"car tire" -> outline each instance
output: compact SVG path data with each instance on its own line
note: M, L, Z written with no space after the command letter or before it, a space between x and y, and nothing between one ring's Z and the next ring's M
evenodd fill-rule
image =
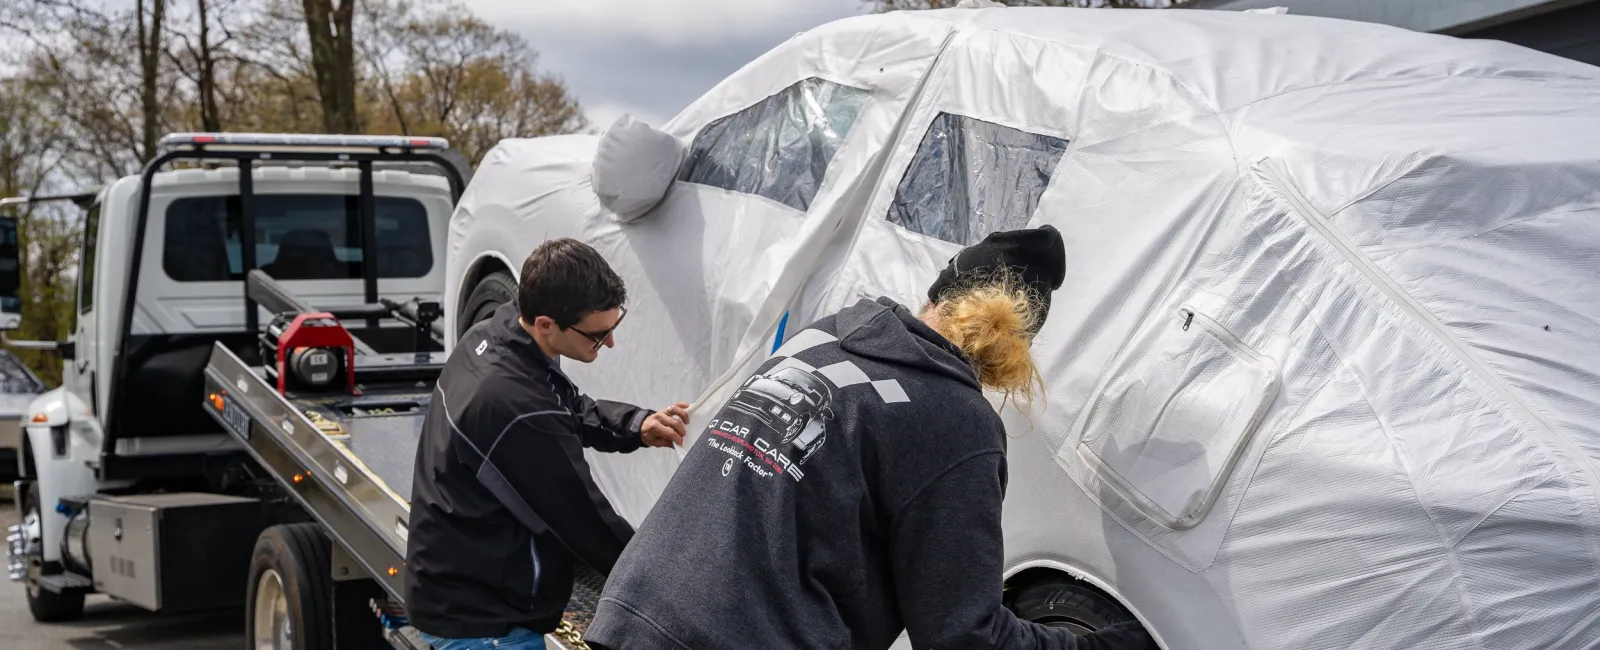
M331 577L330 543L318 524L312 522L270 526L258 536L252 555L245 614L247 640L252 648L280 650L333 650L332 606L333 588Z
M462 332L480 322L487 319L502 305L514 301L517 291L517 284L510 274L502 271L495 271L482 278L471 291L461 313L466 314L467 318L461 326Z
M1031 582L1017 589L1016 593L1007 599L1010 606L1019 618L1050 627L1065 628L1077 635L1083 635L1118 623L1138 620L1120 604L1084 583L1061 575Z
M805 419L797 419L788 426L781 435L780 444L787 445L794 441L804 430L807 423L809 423L809 418Z
M26 589L27 601L30 613L36 622L49 623L74 621L82 618L84 611L85 593L78 591L67 593L56 593L48 591L36 582L37 577L43 575L44 563L42 557L36 558L30 556ZM37 483L32 483L27 488L24 503L24 512L42 518Z

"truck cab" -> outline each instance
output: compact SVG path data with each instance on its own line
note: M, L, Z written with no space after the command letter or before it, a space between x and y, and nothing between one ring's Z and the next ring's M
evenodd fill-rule
M464 161L435 138L245 134L174 134L162 139L163 154L138 173L110 183L86 203L75 325L68 339L54 344L64 361L63 385L36 398L27 409L23 452L27 474L17 484L22 523L11 541L11 575L28 581L30 607L38 620L68 620L81 613L83 594L101 583L102 566L89 586L86 558L73 558L63 541L75 508L63 504L79 497L176 491L235 492L255 473L240 446L202 407L205 366L216 344L255 364L261 363L261 330L273 316L246 295L246 274L258 268L318 307L375 303L379 284L384 294L437 302L442 298L446 234L454 202L469 175ZM414 328L389 316L374 315L344 324L374 353L412 351L417 343Z

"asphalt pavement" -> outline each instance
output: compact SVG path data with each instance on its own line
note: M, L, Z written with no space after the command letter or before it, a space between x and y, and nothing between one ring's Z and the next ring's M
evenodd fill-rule
M154 614L99 594L89 596L82 621L62 624L42 624L34 622L28 610L25 590L22 584L0 579L0 647L9 650L169 650L238 650L245 647L243 611L239 609L175 615ZM0 530L17 522L16 510L10 499L9 488L0 495Z

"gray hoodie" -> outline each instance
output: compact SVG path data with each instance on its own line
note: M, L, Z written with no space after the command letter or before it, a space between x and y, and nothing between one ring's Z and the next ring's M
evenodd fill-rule
M1111 649L1155 647L1138 626L1119 626L1087 638L1021 621L1002 606L1001 508L1006 480L1003 427L962 353L897 303L862 301L793 336L715 415L612 571L585 641L614 650L796 648L888 648L904 629L919 648Z

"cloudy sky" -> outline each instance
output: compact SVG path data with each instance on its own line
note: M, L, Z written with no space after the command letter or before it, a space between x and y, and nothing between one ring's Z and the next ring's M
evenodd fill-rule
M595 127L602 128L624 111L658 127L731 72L794 34L829 21L866 11L862 0L464 0L467 5L488 22L523 34L540 53L539 67L562 76L583 105Z

